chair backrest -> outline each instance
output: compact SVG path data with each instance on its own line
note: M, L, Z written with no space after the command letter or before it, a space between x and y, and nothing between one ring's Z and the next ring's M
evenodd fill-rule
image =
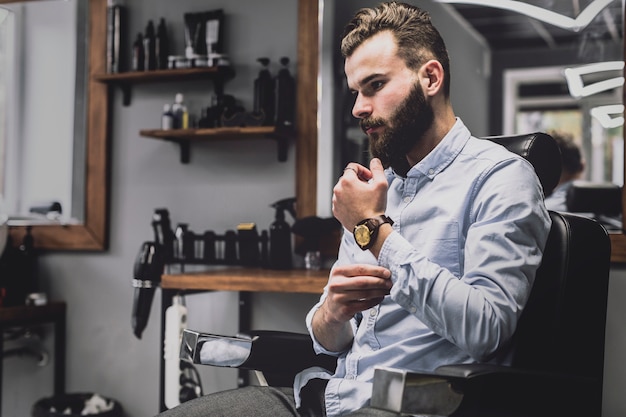
M540 267L537 272L530 298L520 319L513 342L515 347L512 365L517 368L541 370L588 377L597 382L595 391L588 393L598 407L598 416L601 407L604 360L605 330L611 245L607 232L598 222L589 218L568 213L551 212L552 225ZM498 136L496 141L512 151L522 155L533 164L545 190L550 190L556 185L554 173L547 164L560 169L559 154L554 155L549 144L551 138L543 133L510 137ZM550 152L551 156L529 158L525 155L535 155L533 146L541 141L541 151Z
M539 179L544 191L544 195L549 195L559 182L561 171L561 157L559 148L556 142L550 135L540 132L517 135L491 136L482 138L499 144L505 147L510 151L522 156L532 164Z

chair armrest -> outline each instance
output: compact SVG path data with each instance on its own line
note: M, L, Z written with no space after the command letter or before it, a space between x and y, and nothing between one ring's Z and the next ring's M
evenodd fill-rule
M532 415L533 417L562 415L581 416L601 415L596 406L601 403L596 395L601 395L601 381L581 376L517 369L503 366L484 364L464 364L440 367L433 372L417 373L387 368L375 369L371 407L400 413L445 416L519 417Z
M333 371L336 364L336 358L325 355L318 355L314 352L311 339L308 334L274 331L259 330L236 336L224 336L184 329L181 343L180 358L196 364L233 367L250 370L256 370L269 373L294 374L311 366L320 366Z

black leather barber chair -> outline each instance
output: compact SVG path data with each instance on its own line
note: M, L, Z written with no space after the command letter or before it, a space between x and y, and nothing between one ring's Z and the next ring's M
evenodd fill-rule
M582 213L587 216L595 219L601 223L609 230L622 230L622 187L612 183L604 182L594 182L575 180L568 190L566 197L567 212Z
M444 365L433 372L415 373L397 369L376 369L370 407L388 411L389 416L412 415L498 417L561 417L601 417L606 310L610 257L610 243L606 230L597 222L589 218L572 214L551 212L552 225L544 255L530 298L521 318L513 342L516 346L511 366L480 364ZM181 348L181 357L191 362L263 371L271 376L282 375L287 379L274 381L290 386L295 373L309 366L320 365L333 369L334 363L327 357L317 357L313 352L309 335L274 332L251 332L246 336L234 338L204 334L186 330ZM558 148L549 135L538 133L530 135L488 138L525 157L534 165L545 190L550 192L559 179L560 159ZM219 352L229 352L220 358Z

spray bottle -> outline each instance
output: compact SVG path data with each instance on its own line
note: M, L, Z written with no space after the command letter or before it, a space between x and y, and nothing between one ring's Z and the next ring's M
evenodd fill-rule
M289 212L295 220L295 209L294 211L295 198L289 198L278 201L270 206L276 209L275 220L270 226L269 239L269 268L284 270L292 268L292 262L291 227L285 220L285 210Z

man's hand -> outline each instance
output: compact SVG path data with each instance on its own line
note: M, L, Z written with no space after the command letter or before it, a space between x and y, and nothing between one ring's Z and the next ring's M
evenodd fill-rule
M356 163L349 163L333 190L333 214L345 228L351 231L361 220L385 213L388 183L384 173L383 167L379 159L375 158L370 162L370 169Z
M392 286L391 277L391 272L387 269L380 266L364 264L344 265L335 267L331 274L327 288L327 297L313 318L313 331L317 340L327 349L331 351L341 351L351 342L353 335L348 322L357 313L370 308L380 303L389 292Z

